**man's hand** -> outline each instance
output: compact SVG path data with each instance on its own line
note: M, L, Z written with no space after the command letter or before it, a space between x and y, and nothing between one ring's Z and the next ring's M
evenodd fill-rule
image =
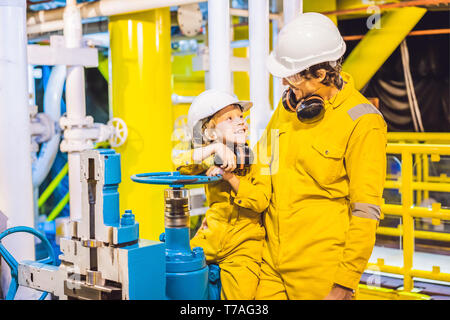
M353 295L353 294L352 290L348 289L338 286L333 286L333 287L329 293L324 299L325 300L351 300Z

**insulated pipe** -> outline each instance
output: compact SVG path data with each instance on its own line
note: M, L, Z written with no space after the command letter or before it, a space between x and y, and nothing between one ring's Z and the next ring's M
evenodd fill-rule
M269 54L269 0L249 0L249 44L250 80L250 99L254 105L250 110L250 143L252 148L259 139L271 116L271 110L269 100L269 74L265 63L266 59Z
M184 5L194 3L204 2L205 0L129 0L125 1L121 0L101 0L99 1L79 4L82 19L104 16L111 16L160 8ZM60 9L45 10L30 14L27 19L28 31L29 34L34 33L48 32L63 29L63 21L64 8L58 8Z
M0 0L0 135L0 211L7 216L7 228L21 225L22 226L34 227L32 174L30 150L31 149L28 90L27 85L27 71L28 65L27 61L26 10L26 0ZM18 261L35 259L34 238L30 235L21 235L19 242L17 238L5 239L3 243ZM2 264L1 280L3 291L6 295L10 277L9 268L3 268L7 264Z
M77 123L82 123L86 116L85 93L84 66L68 66L66 78L66 111L67 119ZM70 220L81 220L81 206L82 202L81 195L81 180L80 151L68 152L69 174L70 210ZM64 13L64 34L65 44L67 48L79 48L82 44L82 33L81 14L75 0L67 1ZM83 141L70 141L73 143L83 143Z
M208 1L208 37L209 59L209 84L208 88L222 90L231 93L232 91L231 75L230 58L231 54L230 41L230 15L229 0L215 0L213 1Z
M54 122L58 121L61 115L61 102L64 85L66 74L66 66L60 65L56 65L52 70L44 95L44 113L48 114ZM40 185L46 177L52 166L59 148L60 134L56 133L48 142L45 142L42 146L37 159L32 165L33 175L33 185L35 188L40 186Z

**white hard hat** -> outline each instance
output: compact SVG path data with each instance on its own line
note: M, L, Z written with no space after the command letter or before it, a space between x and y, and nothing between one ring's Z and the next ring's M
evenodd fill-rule
M241 106L243 112L248 110L253 106L252 102L248 101L240 101L236 96L224 91L219 90L215 89L211 89L203 92L194 99L190 107L188 112L187 123L188 128L191 134L193 134L193 131L199 121L206 118L211 116L222 109L232 104L237 104Z
M291 76L308 68L319 63L338 60L344 53L346 49L345 43L338 29L331 19L319 13L311 12L300 14L292 21L282 28L278 36L278 39L274 49L268 57L266 61L267 68L272 75L282 78Z

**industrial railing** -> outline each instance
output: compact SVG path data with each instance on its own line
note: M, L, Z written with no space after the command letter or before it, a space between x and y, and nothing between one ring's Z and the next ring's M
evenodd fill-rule
M427 271L413 269L413 259L415 238L450 242L450 234L442 232L415 231L414 218L431 218L432 224L437 225L441 224L443 220L450 220L450 209L443 209L440 203L431 203L431 208L418 206L423 199L427 199L430 191L445 192L450 193L450 178L445 174L435 177L429 176L429 158L433 162L439 161L442 155L450 155L450 134L444 133L389 133L388 137L387 154L401 154L401 176L388 175L385 187L387 189L398 189L401 195L401 204L383 204L381 218L383 219L385 214L401 217L403 223L396 228L379 227L376 233L381 235L402 236L403 258L403 267L385 265L383 259L378 259L376 263L368 263L368 269L375 269L381 272L403 275L404 279L404 290L410 292L414 287L413 277L450 282L450 274L440 272L440 266L433 266L432 270ZM414 171L413 158L416 166ZM407 141L412 143L403 143ZM425 142L425 144L418 143Z

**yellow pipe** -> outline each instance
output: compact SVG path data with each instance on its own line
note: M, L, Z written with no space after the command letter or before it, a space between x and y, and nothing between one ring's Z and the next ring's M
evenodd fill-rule
M413 203L412 186L412 155L408 152L402 152L402 175L401 179L402 183L401 192L402 196L403 216L403 246L404 280L404 285L405 291L411 291L413 288L413 281L410 272L413 264L414 242L414 219L410 214L408 209L410 209Z
M431 144L427 145L423 144L417 144L395 143L388 143L387 146L387 150L386 150L388 154L400 154L405 151L413 153L435 154L440 155L450 155L450 145L446 144Z
M443 273L430 271L426 271L414 269L410 269L407 273L409 277L416 277L439 281L450 282L450 273ZM401 267L391 266L378 263L368 263L366 269L375 269L380 272L382 272L401 275L405 275L405 269ZM411 291L413 288L411 279L411 286L408 290L405 283L404 288L405 291Z
M361 90L398 46L401 42L427 11L425 8L410 7L392 10L387 12L382 15L379 21L381 27L370 29L364 37L352 51L346 59L343 65L343 70L351 74L353 77L356 89Z
M404 208L404 206L400 205L384 204L381 209L384 214L388 214L392 215L401 216L406 211L408 211L410 215L414 217L427 218L434 218L439 219L450 220L450 209L445 209L439 208L434 210L423 207L414 207L407 209Z
M140 184L131 181L130 176L134 174L161 171L172 171L173 167L171 159L171 135L173 128L173 122L171 96L170 8L162 8L149 11L113 16L109 20L110 45L112 69L111 90L112 112L114 116L122 118L128 125L128 141L116 150L121 153L122 169L122 181L119 188L121 196L120 208L122 213L126 209L132 209L140 226L140 237L154 240L158 239L160 233L164 232L164 204L163 191L166 186L152 186Z
M429 166L428 155L426 154L422 154L423 164L423 181L425 182L432 181L431 177L429 177ZM429 198L429 192L428 190L424 190L424 198L427 199ZM440 180L439 181L440 183Z
M416 277L428 279L441 281L450 282L450 274L448 273L439 273L431 271L426 271L413 269L412 271L411 269L411 275L414 277Z
M417 174L416 177L416 181L420 183L422 182L423 169L422 168L422 163L421 158L422 160L422 154L416 154L414 158L415 162L416 170ZM423 197L423 190L421 189L416 191L416 205L420 205L422 201ZM414 172L412 172L413 176L413 181L414 179Z
M450 234L438 232L420 231L415 230L414 234L416 239L425 239L430 240L450 242ZM377 230L377 234L382 235L393 236L397 236L399 237L403 235L403 229L401 225L398 225L400 226L396 228L386 227L378 227Z
M427 179L428 182L445 183L450 183L450 177L447 177L446 173L439 176L428 176L426 177L424 172L423 179L423 180ZM386 177L386 182L398 182L396 181L399 177L399 174L387 174ZM422 164L423 168L425 173L425 166L426 165ZM422 157L423 163L425 162L425 157ZM416 179L416 176L413 176L414 179ZM392 183L391 186L393 186ZM400 181L399 184L400 186Z
M394 141L398 141L403 140L410 141L414 140L415 141L433 141L446 142L450 142L450 133L434 133L412 132L388 132L387 135L387 139L389 142Z
M356 300L430 300L430 297L427 295L416 293L406 292L393 289L389 289L380 287L360 284L358 286L358 292L356 296Z
M440 192L450 192L450 184L446 183L426 182L413 182L412 185L412 189L415 190L424 190ZM386 181L385 184L385 188L388 189L398 189L402 187L401 181Z

